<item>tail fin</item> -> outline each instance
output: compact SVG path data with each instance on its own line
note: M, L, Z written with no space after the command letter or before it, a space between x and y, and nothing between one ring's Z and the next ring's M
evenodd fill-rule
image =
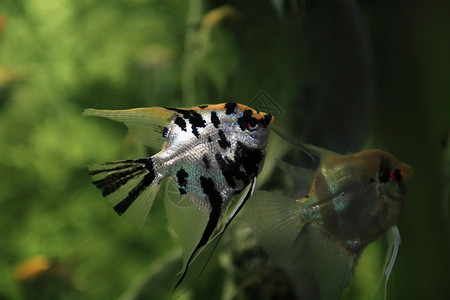
M91 165L89 168L89 173L92 177L94 185L101 190L104 197L106 197L113 206L118 215L124 215L128 220L139 228L143 225L153 204L155 198L159 187L159 182L152 158L135 160L125 160Z
M290 250L292 245L298 236L304 224L301 219L300 215L301 209L301 203L293 199L269 192L257 190L248 201L243 211L241 220L247 224L256 236L258 242L271 257L282 259Z

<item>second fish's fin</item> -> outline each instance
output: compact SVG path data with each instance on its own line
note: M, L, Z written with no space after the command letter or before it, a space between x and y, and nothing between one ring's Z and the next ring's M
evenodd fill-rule
M349 283L358 259L359 255L351 254L346 250L327 237L327 235L321 231L320 226L312 224L305 233L307 237L308 252L303 255L307 255L307 265L312 271L320 291L321 299L337 300L341 298L342 293Z
M314 172L314 170L310 169L300 168L289 164L281 160L280 159L277 163L278 167L283 171L287 173L290 177L296 180L296 182L305 186L305 189L308 189L305 194L307 194L309 191L310 186L313 180Z
M131 160L125 160L91 165L89 168L89 173L92 177L93 182L102 192L103 196L105 196L113 206L117 214L125 216L129 221L139 228L143 225L153 204L155 198L159 188L159 180L156 172L154 168L154 163L150 157L145 159Z
M383 269L385 270L383 274L387 277L385 278L384 291L384 299L386 300L387 298L387 287L390 275L394 266L397 257L399 245L401 244L401 240L400 233L396 225L389 230L387 234L388 236L388 250L385 265Z
M83 111L83 116L88 116L105 117L125 124L129 129L130 133L147 146L160 150L165 141L166 127L170 122L176 112L163 108L153 107L151 108L139 108L124 110L105 110L87 109Z
M297 238L304 224L301 221L300 214L301 204L297 201L291 198L286 197L270 192L258 190L253 195L247 202L242 212L241 219L253 232L258 242L269 255L273 258L277 258L282 259L289 251L296 238Z
M287 142L291 144L299 149L309 156L314 160L322 158L323 156L330 155L334 155L338 154L338 153L328 150L309 144L302 143L290 137L286 134L280 131L278 128L272 127L272 130L279 136Z

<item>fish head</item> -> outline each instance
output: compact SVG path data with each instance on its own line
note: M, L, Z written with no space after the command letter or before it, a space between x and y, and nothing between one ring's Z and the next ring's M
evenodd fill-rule
M405 163L401 162L394 156L384 151L378 150L367 150L356 154L364 163L362 164L369 175L375 186L376 195L379 202L379 209L374 213L378 216L378 221L383 229L387 229L395 225L399 222L403 206L413 173L413 168Z
M413 172L412 168L387 152L379 150L366 150L355 154L347 155L328 155L321 164L321 170L316 176L310 194L319 200L321 215L316 216L316 220L322 220L326 232L330 234L348 250L356 255L370 243L375 241L388 230L399 223L408 188Z
M412 178L413 171L412 167L404 163L398 161L390 167L391 168L384 172L389 172L389 179L385 182L380 182L380 189L381 193L387 195L385 196L395 201L401 201L403 202L408 190L409 184Z
M236 126L237 135L240 136L239 140L246 146L250 148L259 149L265 148L270 132L274 117L270 114L262 112L259 112L249 107L244 105L238 104L235 110Z

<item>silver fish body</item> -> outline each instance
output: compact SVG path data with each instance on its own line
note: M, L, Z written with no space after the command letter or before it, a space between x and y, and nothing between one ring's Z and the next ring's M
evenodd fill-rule
M221 207L224 211L228 206L230 199L235 195L240 193L260 172L264 162L266 145L270 128L270 118L262 118L259 125L255 118L255 126L261 126L251 131L246 127L242 128L237 125L242 115L241 107L237 112L227 114L225 110L218 110L208 111L204 109L198 113L191 111L176 110L186 117L178 116L167 126L167 141L162 151L152 157L155 171L158 175L160 181L166 177L170 177L177 186L181 194L185 194L189 199L208 213L213 209L211 198L220 196ZM194 116L202 127L198 128L189 121Z
M233 103L225 103L214 105L205 105L189 108L143 108L118 111L86 109L83 115L104 117L125 123L132 133L147 145L154 147L162 143L162 148L160 152L148 158L133 160L127 160L91 165L90 170L94 183L110 201L119 215L124 215L138 226L142 226L148 215L161 183L165 178L169 178L178 189L180 195L188 199L208 216L207 224L196 247L185 262L185 270L177 286L185 276L188 266L198 251L207 244L229 206L233 196L241 193L246 187L251 186L238 204L237 213L253 191L255 179L263 167L265 156L265 149L273 120L271 115L258 112L244 105ZM227 226L235 216L233 212L227 221Z

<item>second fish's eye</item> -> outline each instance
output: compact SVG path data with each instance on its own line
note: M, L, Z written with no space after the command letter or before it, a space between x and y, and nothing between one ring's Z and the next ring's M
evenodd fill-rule
M401 179L402 181L403 175L399 169L396 169L391 172L390 177L396 182L400 181Z

